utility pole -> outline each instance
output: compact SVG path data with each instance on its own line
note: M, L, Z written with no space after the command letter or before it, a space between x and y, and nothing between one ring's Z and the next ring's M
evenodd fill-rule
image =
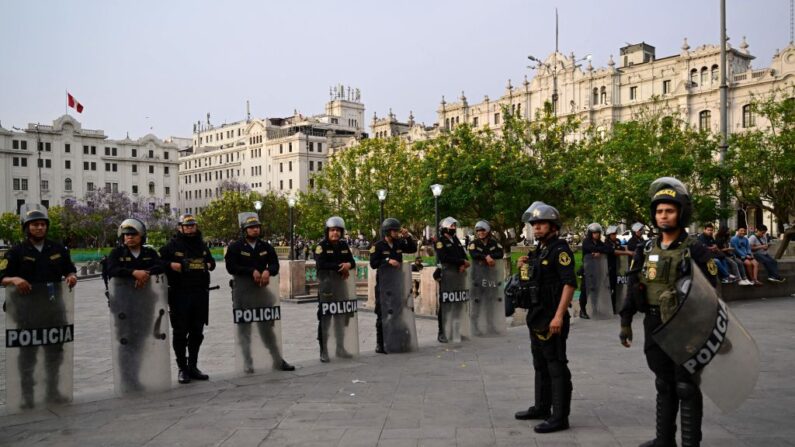
M727 42L726 23L726 0L720 0L720 37L721 41L720 54L720 131L721 135L719 161L721 168L725 169L726 165L725 161L728 147L728 121L727 98L728 89L727 78L727 59L726 46ZM719 203L720 211L719 228L728 228L727 219L725 214L728 209L728 183L729 179L723 174L720 179Z

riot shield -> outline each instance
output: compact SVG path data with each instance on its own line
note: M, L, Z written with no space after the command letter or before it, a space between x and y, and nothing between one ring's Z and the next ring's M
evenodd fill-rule
M255 284L251 276L235 275L232 292L233 310L233 318L236 328L235 334L236 350L236 368L240 373L251 374L256 371L262 372L280 368L283 360L282 349L281 316L279 289L279 276L271 276L268 286L260 287Z
M679 280L676 287L680 302L670 318L653 332L653 338L672 359L692 374L699 376L700 387L721 410L727 412L739 407L754 389L759 373L759 353L755 341L733 314L725 303L719 299L715 290L697 266L692 264L692 275Z
M617 261L615 301L615 306L616 314L621 309L625 300L628 289L627 285L628 281L628 277L627 273L631 259L629 256L617 256Z
M499 259L493 268L484 263L477 262L472 265L471 270L471 312L470 316L472 331L475 336L482 336L505 335L507 331L506 320L504 316L505 309L504 284L506 277L506 266L502 259Z
M377 271L377 278L381 313L384 347L387 353L395 353L416 351L418 347L417 335L414 316L413 303L411 296L411 268L409 264L403 264L400 269L388 265L380 267Z
M31 283L32 289L29 294L20 294L14 286L6 287L6 402L10 413L49 405L71 402L73 395L73 350L74 328L74 292L63 282L52 283Z
M171 385L169 330L169 320L167 312L168 288L165 275L153 275L143 288L137 289L133 278L111 278L109 282L109 297L111 340L115 392L119 395L145 391L160 391L169 389Z
M319 282L318 313L320 320L320 336L321 349L326 351L330 357L350 358L359 354L357 308L358 310L358 301L356 295L355 272L352 272L346 280L338 272L326 270L318 270L317 277Z
M606 255L602 254L598 257L594 257L592 253L583 256L585 278L588 298L588 302L591 307L590 315L594 319L605 319L613 317L610 288L609 275Z
M449 342L456 343L461 342L462 338L470 338L469 302L470 298L469 293L469 275L467 271L459 272L458 267L451 265L443 265L439 286L440 300L440 309L445 335Z

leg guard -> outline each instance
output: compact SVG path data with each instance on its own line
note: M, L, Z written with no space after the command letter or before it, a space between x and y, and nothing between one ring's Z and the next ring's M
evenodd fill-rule
M676 391L681 401L681 425L682 447L699 446L702 437L701 428L703 413L703 399L701 391L696 385L686 382L678 382L676 385Z

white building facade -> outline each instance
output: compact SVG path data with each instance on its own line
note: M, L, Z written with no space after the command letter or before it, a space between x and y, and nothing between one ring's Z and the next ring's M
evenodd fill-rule
M63 115L50 125L30 123L25 129L0 129L0 183L4 186L0 197L0 212L18 212L23 203L41 203L47 207L64 204L68 200L82 200L88 191L101 188L111 191L125 192L151 206L162 206L171 209L177 204L178 190L178 143L165 142L150 134L138 139L111 140L100 130L84 129L79 121L69 115Z
M199 213L213 200L222 194L225 185L240 184L260 193L272 192L287 196L314 188L312 176L323 169L329 155L337 148L364 137L364 106L357 90L339 86L333 88L323 114L312 116L305 116L297 112L286 118L249 119L213 127L208 118L206 123L195 123L192 147L180 152L179 165L179 206L181 212Z

